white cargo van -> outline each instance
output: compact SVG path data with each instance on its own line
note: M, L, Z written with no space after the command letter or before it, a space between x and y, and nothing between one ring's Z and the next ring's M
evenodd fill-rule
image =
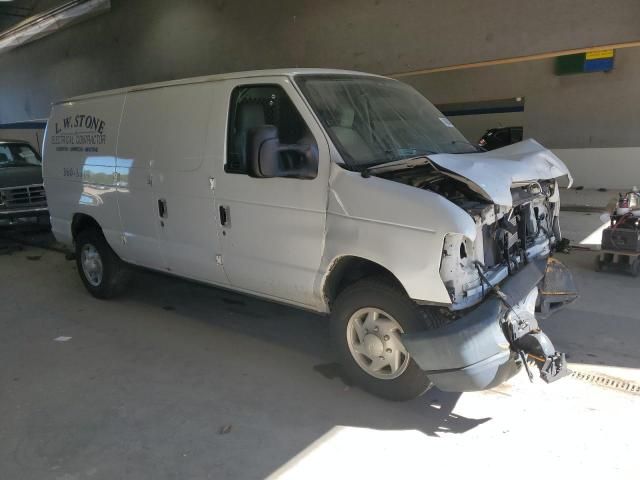
M348 71L304 69L244 72L148 85L86 95L54 104L48 123L44 145L44 174L53 231L58 240L75 248L79 274L90 293L104 299L124 291L131 266L141 266L330 315L335 351L348 374L370 392L392 399L413 398L433 384L444 390L467 391L491 388L514 375L530 358L537 362L542 377L549 382L566 374L564 358L540 330L535 314L547 314L576 297L569 274L558 261L547 261L560 239L558 178L570 176L560 159L531 139L488 153L469 143L437 109L408 85L383 77Z

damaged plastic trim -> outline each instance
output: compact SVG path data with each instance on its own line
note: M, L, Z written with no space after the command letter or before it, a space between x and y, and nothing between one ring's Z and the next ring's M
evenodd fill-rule
M545 284L546 262L541 259L530 263L519 272L505 281L501 288L494 288L491 295L475 309L444 327L433 330L403 335L402 340L405 347L421 369L425 371L433 383L442 390L459 392L489 389L498 385L517 373L523 364L524 355L529 355L535 360L544 381L551 382L567 374L564 354L557 352L548 338L540 329L535 316L539 284ZM570 275L568 269L558 269L554 275ZM577 292L573 292L573 300L577 299ZM573 283L569 279L566 284Z
M513 188L513 195L517 200L517 206L510 209L491 205L480 208L476 207L469 213L473 216L477 230L475 242L459 234L451 233L445 236L440 272L442 279L450 293L452 302L451 310L460 310L469 308L482 300L489 289L495 286L530 262L548 256L558 241L558 234L554 231L555 217L555 207L549 200L555 187L544 185L547 193L527 194L525 199L522 193L526 188Z

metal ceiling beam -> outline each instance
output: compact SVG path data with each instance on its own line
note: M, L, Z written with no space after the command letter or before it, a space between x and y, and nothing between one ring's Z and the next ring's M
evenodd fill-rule
M69 25L108 11L111 6L110 0L73 0L36 15L29 17L5 31L0 33L0 54L4 52L48 35Z

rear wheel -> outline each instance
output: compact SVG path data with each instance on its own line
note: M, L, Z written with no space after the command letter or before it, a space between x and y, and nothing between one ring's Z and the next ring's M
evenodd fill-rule
M76 239L76 262L78 271L85 286L90 293L97 298L104 299L112 298L122 292L130 280L130 269L119 258L107 243L101 231L95 228L80 231Z
M436 324L429 314L422 311L406 294L400 287L384 277L374 277L363 279L345 288L338 296L333 306L331 324L332 336L339 360L348 376L365 390L381 397L393 400L407 400L420 396L432 385L428 378L412 359L402 344L401 334L430 329Z

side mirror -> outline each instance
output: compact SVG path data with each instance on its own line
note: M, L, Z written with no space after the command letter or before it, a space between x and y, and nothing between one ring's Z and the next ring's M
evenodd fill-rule
M246 140L246 150L248 169L251 176L262 178L276 177L278 172L278 165L280 145L277 127L270 125L264 125L248 129Z
M317 148L311 145L280 145L278 130L274 125L263 125L250 129L247 133L247 144L246 148L247 160L250 175L259 178L288 177L308 179L313 178L317 175L318 161ZM298 161L285 161L283 153L289 153L296 157Z

